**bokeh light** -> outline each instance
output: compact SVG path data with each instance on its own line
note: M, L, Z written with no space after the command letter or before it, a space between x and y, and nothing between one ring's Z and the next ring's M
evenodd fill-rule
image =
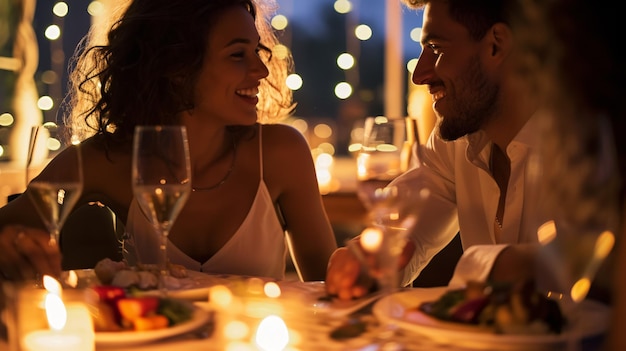
M367 40L371 38L373 33L371 28L367 25L363 24L359 25L355 28L355 35L358 39L363 41Z
M351 85L349 83L345 82L339 82L335 87L335 94L338 98L342 99L346 99L352 95L353 89Z

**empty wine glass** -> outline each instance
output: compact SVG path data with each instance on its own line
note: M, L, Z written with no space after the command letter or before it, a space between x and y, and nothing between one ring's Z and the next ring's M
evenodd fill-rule
M132 183L134 195L145 216L149 219L160 237L160 256L158 264L161 275L161 290L165 293L164 281L169 272L168 268L167 249L168 235L178 215L186 202L191 190L191 181L190 160L186 128L182 126L137 126L135 130L133 152L132 175Z
M409 235L417 221L418 215L416 208L430 193L425 189L415 189L393 182L385 187L375 189L370 199L370 210L368 214L368 224L357 239L348 240L346 245L350 250L360 261L370 276L376 279L378 292L385 296L392 294L401 288L399 280L400 273L399 268L400 258L409 239ZM382 324L378 334L379 341L385 346L381 349L403 349L394 336L397 329L394 318L399 318L393 298L379 300L380 308L393 318L389 318Z
M80 197L83 185L83 178L81 153L79 145L71 135L70 127L58 126L52 122L39 126L33 127L30 142L27 161L26 177L28 185L26 192L50 234L50 242L58 245L61 228ZM60 152L66 150L63 156L68 165L53 172L48 172L45 177L38 176L31 180L33 176L33 166L37 165L36 171L49 160Z
M411 151L407 141L406 125L404 119L389 119L383 116L365 118L363 132L363 140L357 155L357 195L368 211L372 208L376 189L382 188L403 172L407 170Z
M550 138L545 138L541 155L534 157L529 177L535 182L535 203L543 205L537 210L548 214L551 219L539 226L538 237L542 246L540 252L540 270L537 274L541 289L547 290L558 289L559 294L550 294L560 300L563 311L570 327L579 323L581 318L585 318L584 310L588 296L600 267L612 251L620 223L619 186L618 167L610 125L605 118L599 116L584 123L580 120L566 125L558 124L559 128L565 128L564 132L554 132ZM568 350L576 350L581 347L578 333L570 332L568 336Z

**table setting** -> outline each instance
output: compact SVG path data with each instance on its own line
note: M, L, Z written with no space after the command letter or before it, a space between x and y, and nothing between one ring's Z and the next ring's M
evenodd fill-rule
M428 189L407 189L391 181L401 172L406 156L404 122L370 119L367 126L372 142L357 155L359 197L367 209L366 229L344 243L361 262L364 271L377 280L377 289L358 299L342 300L328 295L324 281L301 281L297 278L278 280L271 278L192 271L168 262L166 251L168 232L191 191L188 148L184 129L157 127L137 132L133 156L133 187L135 195L159 232L160 245L148 256L137 254L137 262L102 260L92 269L64 271L60 280L47 276L24 282L2 281L2 322L5 332L0 343L0 351L29 351L42 350L89 351L113 349L123 351L190 349L215 350L462 350L547 350L592 351L601 350L611 311L608 305L586 298L586 290L574 304L563 295L538 293L534 288L522 292L518 287L483 284L476 288L476 282L467 282L467 287L399 288L398 261L411 229L416 221L414 208L404 207L406 196L425 199L430 196ZM40 210L42 217L51 216L49 231L55 244L66 213L74 205L68 195L68 202L48 201L51 205ZM79 184L82 174L78 174L74 183L59 182L54 191L71 193L73 183ZM604 258L612 245L596 245L595 262ZM445 305L445 316L426 307ZM532 309L537 306L543 307L540 314ZM551 228L551 236L556 236L556 228ZM393 164L399 169L384 167Z
M559 334L514 335L498 334L484 327L438 320L416 309L423 302L436 300L448 291L448 287L426 288L407 288L385 293L375 292L362 298L349 301L340 301L326 294L324 281L304 282L293 280L277 281L269 278L192 272L182 279L180 288L169 289L167 298L160 295L161 288L132 293L132 297L152 297L160 299L171 299L191 309L190 317L180 323L163 328L142 330L94 331L93 295L83 293L101 285L93 269L66 272L68 277L75 277L74 285L64 282L55 289L62 289L61 299L67 307L67 325L81 325L82 329L60 329L67 333L76 332L82 341L87 336L87 343L79 343L76 347L64 346L64 350L170 350L175 348L215 350L381 350L475 350L488 348L496 350L565 349L566 341L571 333L583 340L580 350L598 350L607 327L608 306L588 299L582 305L582 318ZM20 338L21 344L38 329L55 334L51 321L49 329L39 321L35 327L33 316L28 317L27 328L15 331L16 325L24 325L24 313L32 313L44 294L55 295L32 285L16 301L18 308L5 310L2 321L8 326L8 340L0 341L0 350L33 350L40 349L29 344L22 349L13 338ZM10 302L16 295L7 294L7 287L18 284L4 282L5 301ZM396 327L392 334L382 333L389 324Z

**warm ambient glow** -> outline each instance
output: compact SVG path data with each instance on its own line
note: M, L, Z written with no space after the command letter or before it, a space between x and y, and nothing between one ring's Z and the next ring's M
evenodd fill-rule
M604 259L608 256L611 251L613 247L615 242L615 238L614 234L610 231L605 231L597 238L594 251L594 258L599 259Z
M51 25L47 27L44 34L47 39L51 40L55 40L59 38L61 34L61 29L56 25Z
M346 99L352 95L352 91L353 91L352 87L349 83L345 82L339 82L335 87L335 94L338 98L342 99Z
M288 18L283 15L275 15L271 20L271 24L274 29L279 30L284 30L288 25Z
M545 245L551 242L556 236L556 229L555 222L552 220L546 222L539 227L537 231L538 240L540 244Z
M279 286L276 282L267 282L264 286L264 292L267 297L273 298L277 298L281 296L281 290Z
M286 79L286 85L292 90L299 90L303 85L303 81L301 77L297 74L290 74Z
M363 249L367 252L371 253L375 252L379 249L382 244L383 238L383 233L381 229L377 228L367 228L360 234L360 243Z
M347 53L343 53L338 56L338 57L336 61L339 68L346 70L350 69L354 66L355 62L354 58L351 54Z
M69 10L69 9L68 5L64 2L57 2L53 7L52 12L58 17L64 17L68 14Z
M287 58L289 54L289 48L282 44L276 44L272 49L272 54L275 58L280 59L282 60Z
M63 303L60 296L56 294L52 293L48 293L45 298L45 306L46 314L49 326L53 330L61 330L65 325L67 321L67 312Z
M87 11L91 16L96 17L103 15L104 15L105 8L104 4L100 1L95 0L97 1L92 1L88 6Z
M52 277L48 275L44 275L43 278L43 285L46 290L52 294L61 295L62 291L62 287L59 281Z
M78 283L78 276L75 270L70 270L66 279L65 280L68 286L75 288L77 287Z
M218 285L211 287L208 298L209 302L211 302L223 308L227 308L233 300L233 295L230 289L223 285Z
M410 59L407 63L406 67L408 72L413 73L416 67L418 60L417 58Z
M46 111L51 110L54 105L53 99L49 96L43 96L38 99L37 104L38 108L44 111Z
M358 25L355 29L355 35L358 39L362 41L369 40L372 36L372 29L368 25L362 24Z
M285 323L281 318L275 315L271 315L264 318L259 325L257 331L255 340L260 349L268 351L277 351L284 350L289 341L289 332Z
M8 113L4 113L0 114L0 126L4 126L3 127L9 126L13 124L15 120L12 114Z
M350 12L352 9L352 5L350 1L348 0L339 0L335 1L334 6L335 11L341 14L345 14Z
M415 42L419 43L421 40L421 38L422 28L417 27L417 28L412 29L410 32L410 38Z

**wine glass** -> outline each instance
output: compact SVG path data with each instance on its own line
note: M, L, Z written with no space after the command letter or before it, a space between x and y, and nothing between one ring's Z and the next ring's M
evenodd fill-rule
M372 209L376 190L387 185L396 177L408 169L408 162L411 152L411 147L407 141L406 125L404 119L390 119L383 116L366 118L364 122L362 143L357 154L357 195L368 211Z
M36 210L50 233L50 242L58 246L60 232L67 218L79 199L83 185L82 161L80 148L76 138L73 138L69 127L59 126L53 123L48 123L32 128L26 167L27 193ZM31 180L34 171L38 172L41 166L65 149L64 159L69 161L67 167L59 168L54 172L48 172L45 177L38 176Z
M539 288L548 291L555 289L558 293L549 295L558 298L570 329L585 318L584 308L599 268L612 251L620 223L619 186L618 166L610 124L601 115L586 122L582 119L566 125L557 124L566 131L552 133L550 138L545 138L541 153L532 159L529 176L534 182L534 203L540 204L538 218L539 223L538 238L541 246L537 276ZM568 329L568 350L579 350L581 338L575 330ZM545 212L550 220L544 220Z
M136 126L134 137L132 172L132 184L134 195L145 216L149 219L160 237L158 268L161 274L160 284L162 292L165 292L164 281L169 272L168 268L167 249L168 235L178 215L189 197L191 190L191 181L190 160L186 128L182 126Z
M376 280L378 291L383 297L398 291L401 287L399 265L402 253L409 239L409 235L418 219L418 213L417 209L420 203L428 197L429 193L428 189L416 189L397 182L392 182L388 185L374 190L370 199L370 210L368 214L368 223L357 239L348 240L346 245L353 254L357 257L368 274ZM377 334L381 343L386 346L381 349L402 349L395 340L394 335L397 329L394 319L401 318L395 302L392 298L379 300L380 308L385 311L391 318L386 318Z

